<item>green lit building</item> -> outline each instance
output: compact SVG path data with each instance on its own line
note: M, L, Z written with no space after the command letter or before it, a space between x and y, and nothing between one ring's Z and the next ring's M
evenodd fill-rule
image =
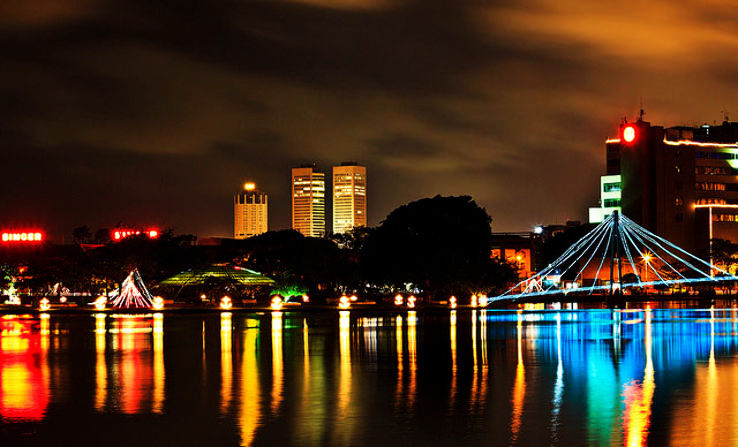
M212 295L217 298L223 294L228 294L234 298L241 297L255 298L259 295L267 295L275 285L274 280L258 272L244 268L218 264L199 269L192 269L181 272L160 282L156 287L170 289L170 296L181 297L199 297L204 294L209 297Z

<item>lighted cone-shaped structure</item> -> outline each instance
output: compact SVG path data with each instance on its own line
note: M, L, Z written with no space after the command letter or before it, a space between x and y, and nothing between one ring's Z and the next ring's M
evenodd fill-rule
M112 300L111 305L117 308L124 308L128 309L135 308L152 308L154 298L147 289L137 269L132 271L124 281Z
M591 231L571 246L557 259L538 273L522 281L490 301L523 299L538 296L573 293L612 293L630 288L661 287L672 287L684 284L738 280L735 276L684 250L663 238L647 230L616 211Z

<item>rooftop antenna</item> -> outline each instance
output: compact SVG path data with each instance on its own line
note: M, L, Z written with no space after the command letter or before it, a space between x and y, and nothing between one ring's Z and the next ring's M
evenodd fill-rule
M640 106L638 122L643 121L643 118L645 114L642 97L640 97Z

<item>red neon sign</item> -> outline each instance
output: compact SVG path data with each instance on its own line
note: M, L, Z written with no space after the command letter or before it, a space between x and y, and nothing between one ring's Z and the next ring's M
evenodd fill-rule
M120 229L112 231L112 236L113 240L118 241L131 236L145 234L148 238L153 239L158 238L159 234L158 230L152 229L145 231L125 229Z
M35 231L33 232L3 232L1 237L2 242L7 243L15 243L36 242L40 242L44 239L43 233Z

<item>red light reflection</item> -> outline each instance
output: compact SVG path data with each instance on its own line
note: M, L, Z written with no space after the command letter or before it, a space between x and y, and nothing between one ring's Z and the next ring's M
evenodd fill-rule
M42 319L40 323L38 319L21 316L5 316L0 319L0 415L5 418L32 420L42 420L49 402L49 373L46 361L46 352L48 348L48 340L42 340L48 336L48 319Z

